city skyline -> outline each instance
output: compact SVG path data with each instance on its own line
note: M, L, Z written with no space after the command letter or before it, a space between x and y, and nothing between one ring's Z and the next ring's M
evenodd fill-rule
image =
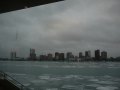
M38 59L42 60L46 59L45 60L49 59L47 60L51 59L50 60L56 59L54 60L64 60L69 58L73 58L76 59L74 58L79 59L77 58L82 59L87 59L85 60L89 59L90 59L90 60L94 58L96 60L101 60L101 59L105 60L109 58L111 58L111 56L108 56L108 52L104 50L105 51L98 50L100 49L94 50L94 54L93 52L94 55L92 55L91 50L87 50L83 52L79 52L76 54L75 54L72 52L65 52L67 53L63 52L57 52L51 53L53 52L48 52L40 54L41 53L36 53L36 50L32 48L31 47L29 53L27 57L20 57L18 56L16 51L12 51L10 54L10 59L28 58L30 60L40 60Z
M96 49L105 50L110 54L107 56L116 57L120 56L120 25L120 1L118 0L66 0L63 2L54 3L47 5L45 5L17 11L8 13L0 14L0 57L9 57L11 51L16 51L18 56L23 57L27 57L29 52L29 48L34 48L37 52L35 53L49 52L47 53L52 52L52 53L56 51L61 52L68 52L72 51L74 53L83 52L87 50L95 51ZM17 41L16 38L16 32L18 33L17 36Z

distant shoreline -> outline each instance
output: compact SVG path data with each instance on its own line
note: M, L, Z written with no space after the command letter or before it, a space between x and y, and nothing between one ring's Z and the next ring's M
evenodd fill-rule
M120 62L120 58L118 61L118 59L108 60L87 60L77 61L63 60L36 60L22 59L18 60L6 59L2 59L4 60L0 60L1 61L28 61L29 62L30 61L37 62L35 61L40 62Z

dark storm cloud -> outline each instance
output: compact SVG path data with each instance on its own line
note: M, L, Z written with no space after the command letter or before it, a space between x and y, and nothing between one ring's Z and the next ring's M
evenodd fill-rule
M10 51L12 50L16 50L16 48L19 53L19 56L27 56L29 52L29 48L34 48L36 49L38 54L44 52L50 52L59 51L63 52L63 51L67 52L68 51L77 52L81 51L90 50L94 51L95 49L99 49L108 51L109 52L109 56L119 56L120 50L120 38L120 8L120 1L118 0L67 0L64 2L54 3L52 4L40 6L23 10L21 10L0 15L0 52L1 56L9 56ZM16 31L18 34L18 40L16 40Z

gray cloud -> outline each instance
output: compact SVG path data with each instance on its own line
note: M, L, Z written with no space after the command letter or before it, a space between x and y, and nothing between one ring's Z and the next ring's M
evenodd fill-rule
M63 52L71 51L75 53L81 51L90 50L94 51L95 49L99 49L108 51L110 57L111 56L119 56L120 50L120 34L120 2L119 0L67 0L64 2L54 3L52 4L40 6L18 11L2 14L0 16L0 56L9 56L10 51L13 50L17 50L19 56L28 56L29 52L29 48L35 48L37 52L37 54L39 54L43 52L51 52L58 51ZM16 35L16 32L18 32L18 40L15 39Z

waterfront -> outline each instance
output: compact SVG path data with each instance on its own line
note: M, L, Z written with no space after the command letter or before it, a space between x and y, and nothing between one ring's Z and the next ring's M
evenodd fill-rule
M31 89L32 90L120 90L120 63L114 62L78 62L80 63L74 62L46 62L22 61L1 61L0 64L0 70L1 70L7 73L20 82Z

